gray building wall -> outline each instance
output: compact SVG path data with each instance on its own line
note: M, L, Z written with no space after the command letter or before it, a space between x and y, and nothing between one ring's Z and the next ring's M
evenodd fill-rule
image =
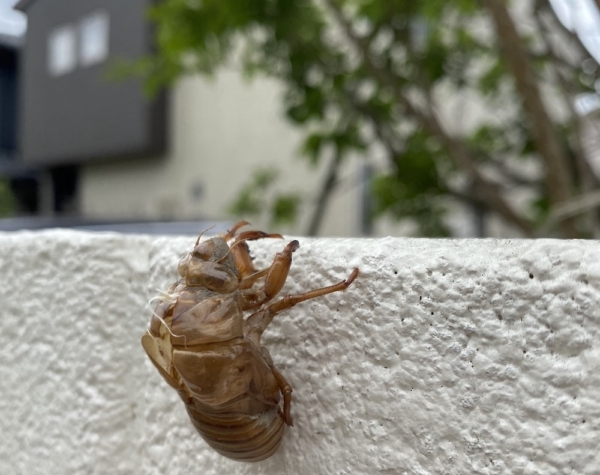
M92 160L155 154L165 150L165 97L150 100L144 95L141 81L136 78L115 81L107 78L115 58L134 59L148 52L151 47L150 27L147 22L146 11L151 1L147 0L46 0L21 2L18 6L28 14L28 30L23 61L21 112L21 148L23 162L50 165L76 163ZM76 35L80 35L82 19L95 12L103 12L109 19L108 58L100 63L87 66L78 63L72 71L59 75L53 75L48 67L49 39L53 31L64 26L71 26Z

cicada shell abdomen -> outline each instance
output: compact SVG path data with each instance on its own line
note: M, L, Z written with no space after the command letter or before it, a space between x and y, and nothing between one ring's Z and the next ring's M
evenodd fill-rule
M185 405L192 422L200 434L209 445L219 453L234 460L252 462L266 459L276 452L280 444L284 431L284 421L277 409L270 409L256 416L238 415L221 416L199 412L191 405Z
M240 338L195 349L176 347L173 352L173 363L191 397L186 404L187 411L195 427L210 446L223 455L239 461L255 461L262 460L273 454L279 445L283 432L284 423L279 408L279 387L269 367L259 350L255 348L252 342Z
M258 351L242 339L238 339L237 343L226 341L220 344L186 348L172 345L170 370L161 367L159 370L168 383L176 389L184 402L189 416L194 426L207 443L220 454L238 461L260 461L272 455L278 449L284 430L284 423L279 404L279 388L267 365ZM145 334L144 346L157 342ZM152 360L153 351L146 350Z
M279 447L284 430L284 422L279 407L271 404L260 405L260 410L252 415L233 409L216 412L207 410L196 399L186 405L187 412L194 426L209 445L222 455L238 461L259 461L270 457ZM241 399L237 404L242 406L252 401Z

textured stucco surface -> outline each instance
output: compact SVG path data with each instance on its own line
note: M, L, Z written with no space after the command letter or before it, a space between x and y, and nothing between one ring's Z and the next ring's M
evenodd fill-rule
M263 338L277 365L294 387L294 427L286 430L281 449L270 459L252 465L232 462L211 451L191 427L181 402L149 363L138 343L150 317L147 300L174 280L177 258L189 249L194 238L164 238L57 231L0 235L0 474L343 474L366 473L432 474L599 474L600 466L600 245L593 242L569 241L423 240L390 238L378 240L302 240L285 291L296 292L340 281L357 265L362 273L349 290L302 304L277 317ZM284 243L276 241L251 243L258 264L263 266Z

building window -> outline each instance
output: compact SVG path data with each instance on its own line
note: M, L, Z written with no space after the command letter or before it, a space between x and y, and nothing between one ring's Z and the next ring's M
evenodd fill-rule
M80 23L80 37L79 58L81 66L90 66L102 62L107 58L109 49L109 17L107 13L102 11L97 11L83 18Z
M72 72L79 65L85 67L100 63L107 58L109 50L109 15L102 11L96 11L84 17L79 23L78 29L71 25L66 25L56 28L50 33L48 41L48 70L52 76L60 76Z
M76 34L73 26L63 26L53 30L49 35L48 44L48 69L50 74L54 76L60 76L68 73L74 70L76 66Z

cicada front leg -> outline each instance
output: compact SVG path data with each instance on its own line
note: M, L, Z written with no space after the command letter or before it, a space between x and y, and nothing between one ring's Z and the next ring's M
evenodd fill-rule
M252 280L252 284L261 277L265 276L264 285L259 289L250 289L251 285L247 285L244 279L239 286L245 290L242 291L242 306L243 310L256 309L273 298L279 293L283 287L287 278L292 262L292 253L296 251L299 247L298 241L294 240L287 244L281 252L277 253L270 267L246 278Z
M246 278L256 273L257 271L254 267L246 241L268 238L282 238L281 234L273 233L269 234L261 231L248 231L239 234L231 245L230 248L235 260L237 268L240 274L242 281Z

